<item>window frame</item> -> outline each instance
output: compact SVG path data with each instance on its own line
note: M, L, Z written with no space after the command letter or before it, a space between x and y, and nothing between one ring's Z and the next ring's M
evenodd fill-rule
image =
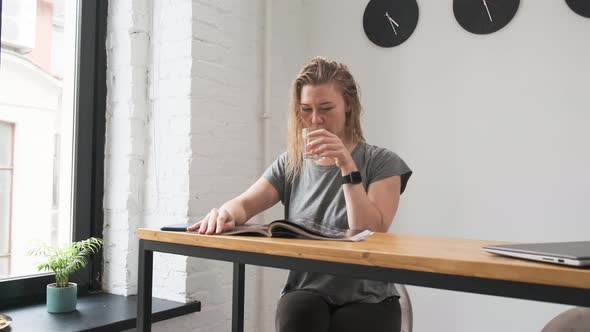
M93 236L102 238L103 218L104 168L106 87L106 36L108 5L108 0L92 1L79 0L79 19L77 66L78 80L75 87L77 93L75 97L76 119L76 141L74 161L73 210L73 225L72 230L73 242ZM37 275L0 281L0 307L23 305L41 302L45 300L46 285L55 281L53 274ZM71 281L78 283L78 293L82 295L101 289L102 269L102 250L90 257L88 266L71 276ZM0 15L2 4L0 0Z

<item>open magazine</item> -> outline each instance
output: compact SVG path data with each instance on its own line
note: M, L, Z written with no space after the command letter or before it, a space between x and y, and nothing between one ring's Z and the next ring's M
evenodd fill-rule
M367 230L356 230L342 229L330 226L319 224L309 220L298 220L292 219L290 220L277 220L267 224L255 224L238 226L231 230L221 234L224 235L238 235L261 236L283 238L304 238L322 240L353 241L362 241L374 232ZM186 231L186 227L190 225L182 224L184 225L173 225L161 227L162 231Z

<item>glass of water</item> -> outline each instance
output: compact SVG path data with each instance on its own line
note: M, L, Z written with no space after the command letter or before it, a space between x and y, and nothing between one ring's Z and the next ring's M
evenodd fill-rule
M308 138L308 134L312 132L313 130L309 128L303 128L302 131L302 143L303 159L315 160L319 160L323 158L316 154L312 154L306 151L306 147L309 142L310 142Z

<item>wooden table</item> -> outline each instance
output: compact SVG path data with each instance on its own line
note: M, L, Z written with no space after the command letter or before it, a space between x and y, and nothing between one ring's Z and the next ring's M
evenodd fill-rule
M234 262L232 318L232 331L243 331L244 279L245 264L340 275L356 278L386 281L404 284L565 304L590 307L590 269L573 268L498 256L482 251L481 246L502 242L380 233L376 233L363 242L343 242L237 236L208 236L191 233L169 232L146 229L138 229L139 243L138 324L138 331L151 331L150 315L151 310L152 282L153 251Z

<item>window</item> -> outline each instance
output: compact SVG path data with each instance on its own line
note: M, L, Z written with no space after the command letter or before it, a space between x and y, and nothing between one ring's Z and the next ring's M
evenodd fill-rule
M40 240L50 244L66 243L93 236L102 237L102 207L104 144L105 74L106 69L105 44L107 1L59 0L0 0L2 51L0 55L0 306L42 300L45 293L45 285L54 279L51 274L37 272L32 258L26 255L31 240ZM78 284L80 293L100 287L100 256L95 256L89 267L72 278Z
M11 274L10 253L11 242L10 244L12 211L12 190L13 168L13 152L14 130L14 124L2 121L0 121L0 278Z

